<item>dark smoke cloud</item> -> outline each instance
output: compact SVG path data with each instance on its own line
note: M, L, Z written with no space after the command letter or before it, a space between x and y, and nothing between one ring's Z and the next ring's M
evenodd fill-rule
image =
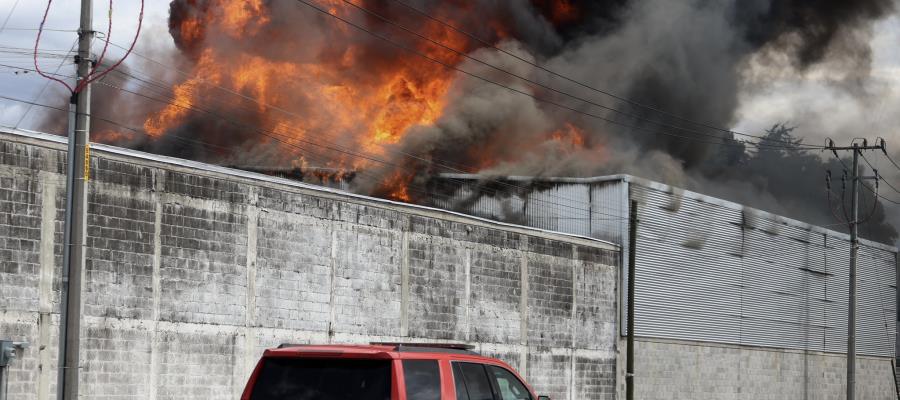
M799 66L807 66L822 60L826 55L830 47L841 39L841 35L852 35L853 31L866 28L872 21L888 15L895 10L896 4L893 0L856 0L852 1L836 0L747 0L738 2L734 21L743 26L744 38L754 46L764 46L774 42L783 45L795 46L792 50ZM852 48L861 49L868 49L868 44L853 40L842 51L853 51ZM787 36L793 36L790 41L781 41Z
M880 0L842 3L833 7L815 2L728 1L724 2L692 1L640 0L608 3L593 16L584 14L571 24L557 27L557 36L564 39L562 47L555 49L525 40L509 46L545 59L550 68L598 87L693 120L717 126L733 126L739 104L738 94L750 61L761 54L788 58L799 73L815 64L839 58L853 59L853 68L868 67L870 60L868 40L872 22L894 11L894 2ZM626 172L708 193L821 225L833 225L836 221L827 206L824 189L824 170L840 174L839 163L791 150L770 149L756 152L741 145L729 135L600 96L569 84L567 90L641 117L636 119L606 112L606 117L652 131L659 131L659 124L682 126L710 135L724 135L731 147L713 145L618 126L561 112L496 87L462 80L445 117L433 127L426 127L408 137L407 150L423 149L442 159L470 161L468 148L500 148L496 153L503 162L487 172L503 175L585 176ZM588 129L592 141L604 148L603 154L581 152L569 153L555 151L548 143L523 150L521 142L538 141L543 126L558 124L560 120L577 120ZM889 243L897 238L897 232L885 218L885 208L877 205L866 236ZM511 133L504 128L508 114L538 120ZM516 64L499 55L478 56L514 70ZM521 71L532 79L546 81L546 77L531 70ZM490 76L491 70L463 63L468 68ZM784 139L785 129L774 129L769 135ZM844 82L848 90L859 90L859 82ZM505 161L503 151L517 153L517 158ZM517 85L514 79L494 77L509 85ZM497 105L497 112L484 108L485 102ZM578 104L557 95L555 100L568 104ZM534 93L545 97L551 95L531 88ZM684 137L692 134L666 129ZM516 102L524 103L518 108L508 108ZM594 114L604 111L592 107Z
M893 0L723 0L509 0L403 0L509 50L583 82L673 114L715 126L733 126L749 71L803 74L816 65L843 65L853 77L840 83L856 96L866 96L863 86L871 59L870 40L872 23L896 11ZM469 41L464 49L475 57L533 79L626 112L630 117L599 109L529 85L471 61L456 60L461 68L523 91L635 127L630 129L560 109L462 75L454 77L443 116L432 126L413 127L395 149L416 157L393 157L391 162L417 172L412 184L423 186L434 173L447 172L449 163L477 173L549 176L581 176L629 173L715 195L818 224L829 225L835 222L824 200L823 175L828 168L840 175L837 163L790 150L756 151L744 147L730 135L609 98L550 76L494 50ZM187 66L210 44L223 54L256 56L294 63L325 63L336 67L344 79L364 90L412 59L410 55L373 37L352 30L294 1L265 0L269 19L255 34L238 39L212 26L198 26L197 34L185 35L184 22L217 12L214 0L172 0L169 32ZM279 152L274 142L259 139L259 134L200 116L191 118L159 140L134 144L155 152L227 164L292 163L297 159ZM312 80L278 88L280 96L291 99L280 106L301 115L330 106L307 93ZM390 0L368 0L358 2L416 31L428 32L428 21ZM208 92L200 104L247 124L269 129L263 111L250 107L234 107ZM722 137L731 147L717 146L649 132L661 130L658 124L676 125ZM422 49L422 44L375 19L354 13L352 20L378 33ZM888 242L898 237L880 204L873 218L870 238ZM159 105L136 105L130 101L118 101L119 112L136 117L159 110ZM179 142L173 135L194 136L235 151L220 152ZM343 132L325 124L316 128L334 132L319 139L351 146L354 132ZM551 131L567 132L569 124L583 131L583 147L550 136ZM385 196L384 188L372 180L358 180L356 191ZM396 167L373 165L366 173L387 177L397 173ZM769 135L804 135L802 122L795 131L773 130ZM344 65L341 61L352 47L357 65ZM102 101L120 100L113 92ZM684 137L692 134L665 129Z

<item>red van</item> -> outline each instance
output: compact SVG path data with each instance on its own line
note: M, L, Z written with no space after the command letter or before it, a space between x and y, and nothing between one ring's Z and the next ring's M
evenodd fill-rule
M550 400L545 396L538 397L514 370L504 362L474 353L471 346L439 344L404 344L374 343L370 345L283 345L276 349L267 349L254 371L242 395L241 400Z

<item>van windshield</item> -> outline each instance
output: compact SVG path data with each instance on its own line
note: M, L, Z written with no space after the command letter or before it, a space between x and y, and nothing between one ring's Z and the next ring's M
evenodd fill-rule
M249 399L257 400L391 400L391 360L318 359L292 358L266 358Z

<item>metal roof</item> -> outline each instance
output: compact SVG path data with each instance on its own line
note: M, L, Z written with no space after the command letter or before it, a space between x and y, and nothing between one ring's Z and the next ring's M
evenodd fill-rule
M755 216L793 227L823 234L843 240L849 240L851 235L804 222L734 202L688 190L678 187L647 179L625 174L578 178L572 177L540 177L518 176L486 176L475 174L439 174L441 178L464 180L502 180L526 182L536 182L586 184L617 181L626 182L670 193L677 192L679 196L735 210L750 212ZM890 245L861 238L859 243L872 247L891 252L898 253L898 248Z

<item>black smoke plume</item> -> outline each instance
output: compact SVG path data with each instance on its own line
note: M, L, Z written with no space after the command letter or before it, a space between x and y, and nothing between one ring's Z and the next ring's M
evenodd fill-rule
M619 111L600 108L534 86L459 56L443 59L462 69L580 111L604 117L606 121L569 111L455 72L443 112L434 124L411 127L386 157L391 163L366 166L366 174L387 177L413 172L408 185L422 187L433 174L457 169L499 175L586 176L619 173L630 173L722 197L817 224L835 224L823 192L825 170L841 175L839 163L780 142L769 142L785 148L756 148L742 144L747 139L708 127L730 127L738 122L739 96L749 73L779 72L799 75L828 62L853 72L853 79L842 83L852 92L864 84L872 56L869 44L874 23L896 12L894 0L723 0L550 0L478 1L402 0L515 54L584 83L631 100L627 103L553 76L475 41L465 39L462 50L476 58ZM364 88L415 57L372 36L351 29L292 0L263 0L267 20L243 40L204 25L186 35L183 24L217 11L222 0L172 0L170 7L169 31L185 66L197 61L202 48L212 46L228 54L258 56L292 63L331 62L342 76ZM196 115L157 139L133 144L156 152L229 164L259 160L290 163L275 143L260 141L256 133ZM394 0L358 0L354 2L414 30L426 33L433 23ZM373 17L348 8L343 15L377 33L423 51L434 49ZM322 99L304 97L304 86L285 85L282 96L291 100L279 105L301 115L323 108ZM250 124L265 126L264 109L234 108L209 94L209 107ZM885 220L886 210L877 204L868 236L879 241L896 241L897 231ZM782 141L805 137L803 120L795 120L790 127L750 133ZM189 135L238 152L214 152L173 139L173 135ZM358 180L356 190L367 194L389 195L378 180ZM338 131L322 139L350 145ZM355 64L341 63L352 47ZM158 111L159 105L137 107L148 113ZM120 98L112 92L103 101Z

